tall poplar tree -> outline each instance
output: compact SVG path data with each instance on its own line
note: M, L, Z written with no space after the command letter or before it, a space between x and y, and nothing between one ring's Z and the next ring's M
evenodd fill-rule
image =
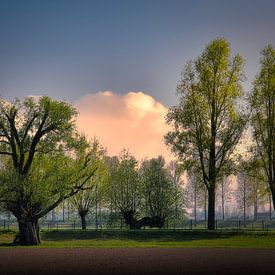
M242 95L242 88L241 83L244 79L242 68L243 66L243 60L239 54L231 58L230 53L230 44L224 39L216 39L206 46L205 50L196 60L188 62L183 71L181 80L177 88L180 99L178 105L170 108L167 115L167 122L172 126L172 130L167 133L165 137L167 143L183 162L187 162L191 160L199 163L202 179L208 191L208 229L213 230L215 227L215 201L216 183L218 179L222 177L230 161L230 156L239 140L241 136L245 123L244 115L239 112L237 108L237 101Z

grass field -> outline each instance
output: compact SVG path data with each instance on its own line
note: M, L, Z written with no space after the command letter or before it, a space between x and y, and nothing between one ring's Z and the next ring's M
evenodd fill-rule
M213 248L217 247L222 248L275 248L275 232L256 232L234 231L217 231L211 232L203 230L202 231L172 230L146 230L134 231L104 230L100 231L90 230L85 231L79 230L54 230L50 231L42 231L41 234L42 244L38 247L73 248L112 248L135 247L184 247L189 248L200 247ZM0 231L0 247L15 247L11 245L16 233L15 231Z

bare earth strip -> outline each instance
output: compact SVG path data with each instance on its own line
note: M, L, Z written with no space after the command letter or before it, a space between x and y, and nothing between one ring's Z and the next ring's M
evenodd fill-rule
M10 248L6 249L0 249L0 275L13 274L75 274L137 274L141 275L144 274L275 274L275 250L269 249L201 249L197 248L193 249L179 248L110 248L74 249L50 248Z

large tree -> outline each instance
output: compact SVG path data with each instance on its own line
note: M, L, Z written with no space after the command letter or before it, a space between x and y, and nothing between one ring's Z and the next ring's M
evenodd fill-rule
M261 160L267 181L272 195L273 203L273 207L275 207L275 49L270 45L263 49L261 60L261 69L254 82L254 86L250 101L252 112L251 123L253 127L253 135L256 143L255 152Z
M244 77L242 71L243 61L240 55L236 55L231 59L229 43L224 39L217 39L212 41L195 61L191 61L186 65L182 75L182 78L177 88L180 99L179 104L169 109L167 116L167 122L174 128L165 135L166 142L178 156L183 161L195 160L199 163L201 171L201 176L208 191L208 229L213 230L215 227L215 199L216 183L218 179L222 177L227 168L231 154L239 140L245 123L244 117L237 109L237 101L242 95L242 88L241 83Z
M84 188L86 183L91 177L95 171L91 169L91 162L90 155L86 150L87 145L85 139L76 133L74 119L76 112L72 106L65 102L53 100L48 97L33 98L29 97L22 101L17 100L13 103L0 99L0 123L1 169L0 201L7 210L11 211L17 219L19 227L18 241L21 245L34 245L40 243L38 220L59 205L64 200L74 195Z

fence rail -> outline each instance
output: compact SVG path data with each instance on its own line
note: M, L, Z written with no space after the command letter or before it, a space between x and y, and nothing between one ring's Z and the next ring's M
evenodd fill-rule
M247 220L244 224L244 220L216 220L215 225L215 230L234 230L263 231L275 231L275 220L256 220L258 221ZM44 221L39 224L40 228L44 230L73 229L81 229L81 221L76 219L71 221ZM185 220L180 227L172 223L168 224L160 230L172 229L177 230L202 230L207 229L207 221L197 221L190 219L192 220ZM121 221L120 225L111 225L103 224L96 226L94 222L87 220L87 229L101 230L104 229L128 229ZM0 219L0 230L18 230L18 223L14 220ZM151 229L148 227L146 227L142 230Z

